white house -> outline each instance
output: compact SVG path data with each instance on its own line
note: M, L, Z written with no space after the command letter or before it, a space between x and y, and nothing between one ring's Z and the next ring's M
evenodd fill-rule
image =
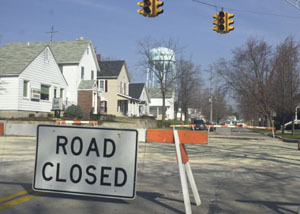
M66 106L69 106L73 104L81 106L88 116L92 109L95 114L100 108L99 106L100 100L99 100L97 88L90 88L89 93L91 94L88 105L86 103L80 103L79 100L84 100L84 102L88 101L85 99L81 99L77 96L81 93L78 93L78 89L82 81L88 80L92 80L96 82L97 78L97 74L100 70L92 43L90 40L85 40L84 41L82 37L80 40L66 41L44 42L33 42L29 43L31 47L40 48L49 45L58 64L60 69L66 80L68 84L68 90L66 94ZM26 47L28 43L9 43L4 46L8 46L12 48L22 47ZM87 96L85 94L81 96Z
M53 98L58 98L55 100L66 100L67 89L68 85L64 77L61 72L51 49L48 45L40 46L32 46L29 42L25 45L17 46L0 46L0 117L25 117L31 114L46 114L51 112L53 105Z
M129 86L129 96L130 96L138 101L134 102L131 103L135 105L130 108L133 108L134 110L135 115L138 116L149 115L150 113L150 109L149 103L150 105L150 99L146 88L145 83L130 83Z
M156 119L162 119L162 111L163 101L161 93L159 88L149 88L148 90L151 103L150 104L150 115L156 117ZM166 120L173 120L174 118L174 108L175 94L173 90L171 90L166 93L165 101L166 111Z

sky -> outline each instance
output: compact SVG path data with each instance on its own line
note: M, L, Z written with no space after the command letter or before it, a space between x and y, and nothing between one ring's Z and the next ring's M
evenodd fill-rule
M137 5L138 0L0 0L0 46L12 42L25 42L50 41L50 34L45 33L50 31L52 26L57 33L53 36L53 41L59 41L74 40L82 36L87 40L91 40L97 52L101 54L102 58L107 58L125 60L133 82L145 82L145 71L137 66L139 59L137 42L143 41L144 38L149 37L155 41L167 40L171 38L178 42L179 46L184 48L183 56L187 59L191 59L195 65L200 65L203 71L207 69L210 64L217 62L219 58L231 59L233 49L243 46L248 38L253 37L264 40L274 47L283 41L288 35L293 35L296 41L300 41L300 10L289 4L284 0L198 0L208 4L204 4L191 0L165 0L163 6L164 12L157 17L153 18L144 17L136 11L141 8ZM220 11L222 6L226 12L234 13L234 30L227 34L219 34L212 30L212 15ZM209 73L203 72L203 79L207 81ZM297 0L289 0L294 2Z

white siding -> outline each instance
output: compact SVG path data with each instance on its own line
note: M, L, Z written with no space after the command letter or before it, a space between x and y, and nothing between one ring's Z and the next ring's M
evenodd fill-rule
M18 100L18 110L33 111L46 112L50 112L52 107L53 91L55 86L57 89L57 95L60 96L60 89L63 88L65 94L67 90L67 85L65 80L51 52L49 50L48 60L45 60L44 53L45 49L39 56L35 58L31 64L19 75ZM27 98L23 98L23 85L25 79L29 81L30 92L31 88L35 88L39 89L41 88L41 84L50 86L50 93L49 100L44 100L34 101Z
M91 45L90 45L86 48L89 48L89 51L87 55L87 51L86 49L83 55L79 64L79 72L81 75L81 67L83 66L85 71L84 76L84 80L91 80L91 73L93 70L94 74L94 80L98 79L97 78L97 69L96 65L97 61L96 63L93 56L91 49L92 51ZM80 76L79 77L80 79Z
M80 70L78 66L79 65L66 65L62 67L63 71L63 74L68 84L68 89L67 96L66 96L68 100L68 105L73 105L71 104L77 105L77 90L81 80L80 77Z
M67 96L68 100L68 105L74 104L77 105L78 103L78 87L81 81L81 67L84 67L84 76L83 80L91 80L91 73L93 70L94 74L94 80L98 79L97 78L97 70L96 63L97 63L94 58L92 53L92 49L90 45L89 46L89 52L87 55L87 50L85 50L79 64L75 65L64 65L63 68L63 74L68 84L68 92Z
M0 110L17 110L18 102L18 98L19 82L18 77L10 77L8 78L0 78L0 89L1 87L0 94Z

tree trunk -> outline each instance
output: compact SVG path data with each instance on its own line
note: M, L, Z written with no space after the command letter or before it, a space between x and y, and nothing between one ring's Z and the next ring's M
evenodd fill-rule
M284 127L285 122L286 121L282 120L282 134L286 133L285 132L285 125Z
M163 103L162 108L162 123L164 124L166 114L165 105L165 91L162 90L162 99Z

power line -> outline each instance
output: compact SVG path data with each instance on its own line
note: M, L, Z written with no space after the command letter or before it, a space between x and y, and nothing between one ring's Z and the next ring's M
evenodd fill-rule
M232 8L228 8L222 7L215 5L210 4L199 0L192 0L192 1L208 6L213 7L217 9L219 8L223 8L230 11L235 11L249 13L260 15L271 16L275 16L284 18L299 19L300 19L300 16L289 16L278 14L262 12L255 11L249 10L243 10ZM284 0L287 1L289 0Z

